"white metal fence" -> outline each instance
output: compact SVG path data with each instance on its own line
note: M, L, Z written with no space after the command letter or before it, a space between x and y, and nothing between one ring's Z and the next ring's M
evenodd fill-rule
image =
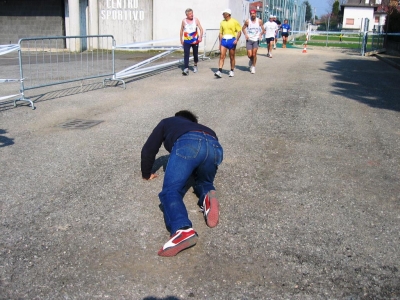
M182 46L163 46L177 39L168 39L156 41L150 41L117 46L112 35L98 35L94 36L72 36L22 38L17 45L8 45L0 46L0 55L18 50L20 78L16 79L0 79L0 82L20 81L20 93L1 97L0 100L19 97L13 101L15 106L18 101L28 101L33 110L35 107L33 101L25 96L26 91L39 88L71 82L99 78L104 78L103 84L107 81L120 81L125 85L124 79L160 70L170 66L183 63L183 59L178 59L155 65L151 63L182 49ZM115 50L165 50L163 52L120 71L116 73L115 66ZM205 59L205 45L202 53L199 54L199 58ZM85 45L97 45L97 47L87 47L91 50L84 49ZM78 51L72 51L68 49L78 49ZM189 60L194 60L192 55Z
M115 41L112 35L98 35L94 36L69 36L47 37L24 38L19 40L19 57L21 88L21 98L14 101L28 101L34 109L33 101L25 97L25 91L32 89L76 81L110 76L115 73L114 56L114 51ZM84 50L72 52L66 49L72 45L86 45L95 43L98 45L98 49ZM78 47L73 48L78 50Z
M20 92L9 95L0 95L0 101L7 99L20 97L14 100L14 107L17 101L27 101L34 110L34 102L25 97L25 91L37 88L77 81L103 77L103 86L106 81L120 81L125 85L124 79L160 70L174 65L183 63L183 59L171 60L167 62L154 65L153 62L165 57L178 50L182 50L182 46L162 46L176 41L176 38L156 41L150 41L117 46L112 35L99 35L95 36L72 36L25 38L21 39L17 45L0 45L0 55L4 55L18 50L19 70L19 78L0 78L0 83L19 82ZM350 40L349 35L327 32L296 31L291 33L291 43L312 43L317 41L319 36L319 42L328 44L328 39L342 39L341 43L349 42L356 44L365 51L383 47L383 34L370 34L369 38L365 33L354 33L354 42ZM115 50L162 50L165 51L133 65L118 72L115 71ZM219 29L206 29L204 35L199 57L203 59L207 58L210 53L219 51ZM89 48L89 50L82 49L82 45L95 45L99 46ZM78 51L70 51L66 49L81 49ZM75 45L80 45L80 47L71 47ZM192 55L189 60L194 60ZM135 52L131 52L133 57Z
M9 45L0 45L0 56L8 54L19 50L19 45L17 44L11 44ZM21 95L20 93L13 93L15 94L3 95L0 94L0 101L1 101L17 97ZM0 78L0 83L5 83L18 82L21 80L18 78Z

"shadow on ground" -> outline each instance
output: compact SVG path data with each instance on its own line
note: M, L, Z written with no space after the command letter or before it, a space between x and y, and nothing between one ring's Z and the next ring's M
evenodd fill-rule
M6 137L7 136L3 136L3 134L7 133L7 131L2 129L0 129L0 148L12 145L14 144L14 139Z
M350 59L342 59L340 60L328 62L325 71L332 73L336 81L333 85L335 89L332 93L336 95L346 97L375 108L400 111L400 104L398 96L400 93L400 86L392 86L384 79L388 76L396 76L396 70L389 66L379 61L362 59L358 60ZM370 77L358 76L358 71L370 72Z

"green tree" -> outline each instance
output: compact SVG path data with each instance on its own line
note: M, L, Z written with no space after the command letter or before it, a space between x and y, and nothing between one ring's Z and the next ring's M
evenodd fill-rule
M306 6L305 21L307 22L311 22L311 21L313 17L312 10L311 6L308 1L304 1L303 4L307 5Z
M400 13L397 9L398 1L396 0L383 0L382 3L382 7L387 13L387 15L385 23L384 30L389 33L396 33L400 32ZM398 39L398 36L393 38Z
M332 8L332 15L337 16L339 14L340 6L339 0L337 0L333 3Z

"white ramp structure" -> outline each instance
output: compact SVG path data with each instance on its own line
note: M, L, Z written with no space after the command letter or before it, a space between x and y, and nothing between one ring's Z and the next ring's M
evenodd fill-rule
M11 44L7 45L0 45L0 55L4 55L15 51L18 51L20 48L19 44ZM4 96L0 96L0 101L1 101L14 98L22 95L19 93L17 94L8 95ZM19 82L24 79L1 79L0 77L0 83L4 83ZM31 102L32 108L34 107L33 104L33 102ZM15 100L14 102L14 107L15 105Z
M146 67L145 66L165 57L178 50L182 50L184 48L181 46L166 46L165 44L173 43L180 40L177 38L172 38L168 39L156 40L151 41L128 44L116 46L115 49L122 50L165 50L163 52L125 69L116 73L112 78L105 79L104 81L121 81L125 87L125 83L123 79L129 78L164 69L169 67L175 65L183 63L183 59L174 60L169 62ZM204 53L198 57L200 58L204 58ZM192 55L188 60L193 60L194 58Z

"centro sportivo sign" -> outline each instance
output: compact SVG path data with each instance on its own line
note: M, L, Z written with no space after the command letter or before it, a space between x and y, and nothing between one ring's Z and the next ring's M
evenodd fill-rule
M103 20L110 20L133 21L143 21L145 16L144 10L139 9L139 0L101 0L100 18Z

